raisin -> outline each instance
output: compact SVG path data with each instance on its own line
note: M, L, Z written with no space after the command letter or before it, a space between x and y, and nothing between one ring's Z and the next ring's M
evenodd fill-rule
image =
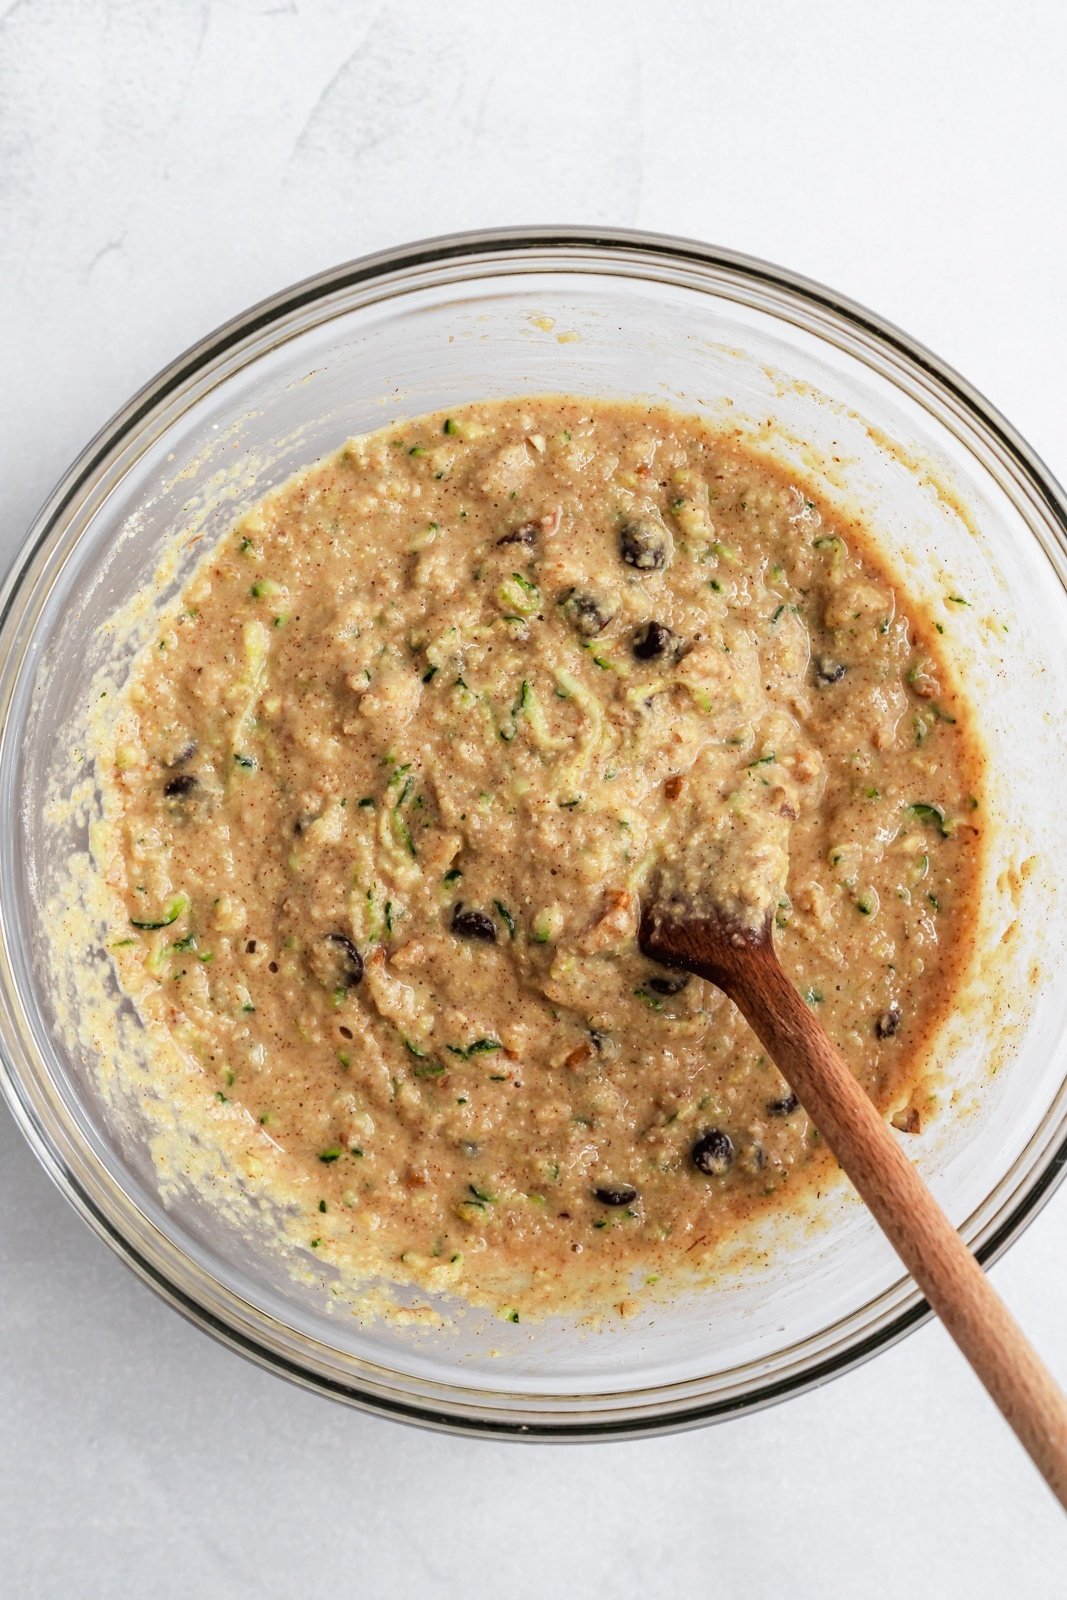
M179 798L188 796L198 786L198 780L193 774L181 773L168 780L163 789L164 796L168 798Z
M364 967L363 958L353 941L346 934L336 932L325 935L324 942L329 946L338 977L337 987L351 987L359 983L363 977Z
M769 1115L783 1117L787 1117L791 1115L798 1109L799 1103L797 1096L791 1091L785 1095L767 1103L766 1108Z
M460 937L495 942L497 938L497 930L493 919L482 911L465 908L462 902L457 902L453 909L451 924L452 931Z
M606 1185L597 1187L594 1191L594 1195L597 1201L606 1206L613 1207L621 1207L631 1205L637 1198L637 1189L628 1185Z
M651 620L636 629L631 640L631 649L635 658L641 660L657 659L674 650L678 642L673 632L663 624L655 620Z
M879 1015L875 1023L875 1031L877 1038L883 1040L894 1036L898 1031L902 1018L902 1014L898 1004L894 1001L886 1011Z
M622 560L640 571L661 570L667 566L671 551L670 537L662 523L650 516L639 516L624 522L619 533L619 552Z
M692 975L687 972L671 972L671 973L652 977L647 980L645 986L661 996L672 996L678 994L689 984Z
M586 638L591 638L602 632L612 619L615 608L610 602L576 590L570 593L562 603L562 609L577 633Z
M727 1133L716 1128L706 1131L694 1144L691 1151L691 1159L698 1170L707 1175L724 1175L734 1161L734 1148L733 1141Z
M496 542L497 546L521 545L527 547L531 547L535 544L539 530L536 522L531 521L523 524L501 537Z

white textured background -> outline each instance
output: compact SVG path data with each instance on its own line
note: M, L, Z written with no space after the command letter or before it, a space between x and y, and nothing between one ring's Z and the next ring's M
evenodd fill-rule
M222 0L154 5L120 0L16 0L0 13L0 560L8 561L52 480L129 392L209 327L290 280L374 248L457 227L526 222L616 223L690 234L782 261L870 304L934 347L989 394L1063 477L1067 472L1063 372L1067 364L1065 72L1067 15L1053 0L967 3L753 0L398 1ZM327 1591L402 1599L600 1596L985 1597L1060 1595L1067 1589L1067 1541L1062 1517L938 1327L930 1327L837 1384L756 1417L668 1440L607 1446L525 1448L435 1437L345 1412L250 1368L186 1325L134 1281L52 1190L0 1111L0 1593L6 1598L298 1597ZM1059 1194L993 1277L1061 1378L1067 1380L1067 1192Z

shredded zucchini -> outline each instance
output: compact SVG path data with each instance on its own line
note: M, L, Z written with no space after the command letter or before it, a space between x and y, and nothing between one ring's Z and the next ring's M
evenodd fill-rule
M557 668L555 672L556 681L568 699L575 703L583 715L586 724L576 742L576 754L569 762L565 762L555 774L557 798L569 801L581 790L583 779L597 753L605 743L604 720L600 705L595 696L571 673L564 668Z

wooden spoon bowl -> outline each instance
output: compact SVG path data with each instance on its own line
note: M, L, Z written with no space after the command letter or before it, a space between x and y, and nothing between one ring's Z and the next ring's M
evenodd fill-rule
M820 1024L783 972L774 947L771 916L756 931L725 920L703 905L696 912L654 902L644 911L638 942L645 956L668 967L684 969L712 982L733 1001L773 1059L921 1289L1065 1509L1067 1505L1067 1400Z

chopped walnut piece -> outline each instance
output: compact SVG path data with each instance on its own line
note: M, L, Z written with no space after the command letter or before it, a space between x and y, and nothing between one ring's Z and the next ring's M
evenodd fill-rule
M616 890L606 892L603 911L592 924L578 942L578 948L584 954L598 954L636 936L636 917L637 905L635 896L628 891Z

